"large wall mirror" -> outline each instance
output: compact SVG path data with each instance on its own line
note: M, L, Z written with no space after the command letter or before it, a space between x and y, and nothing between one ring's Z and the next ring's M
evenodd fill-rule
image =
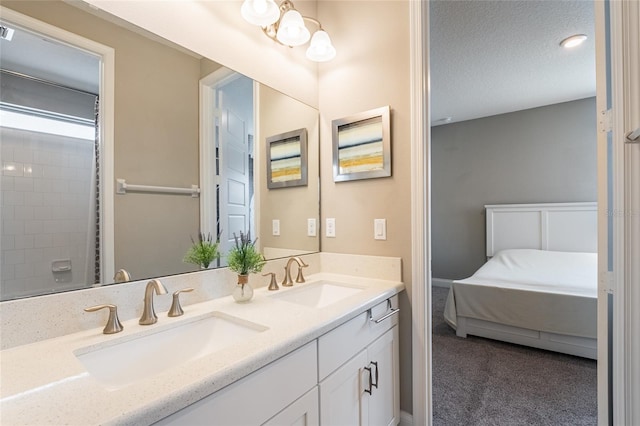
M78 49L45 37L2 16L3 35L0 62L2 69L1 137L2 151L2 252L0 300L7 300L114 283L114 271L125 269L133 280L197 271L202 267L184 262L184 256L200 232L220 235L222 253L226 253L235 233L250 231L268 259L319 251L319 237L308 231L308 223L319 219L319 135L318 110L224 67L211 58L205 58L109 15L89 8L80 1L3 1L3 7L114 49L114 100L100 99L101 63L91 52L82 52L70 63L55 55ZM307 129L307 186L267 189L266 138L300 128ZM105 167L100 132L94 125L100 121L104 103L113 102L112 166ZM20 116L42 120L35 128L15 123ZM136 190L135 185L159 187L168 191ZM105 233L105 220L112 221L112 234ZM125 180L128 189L120 191L116 180ZM224 256L209 267L225 266ZM194 185L200 192L193 196L187 190ZM111 194L105 194L104 187L112 188ZM185 187L185 193L171 191ZM103 210L111 203L112 211Z

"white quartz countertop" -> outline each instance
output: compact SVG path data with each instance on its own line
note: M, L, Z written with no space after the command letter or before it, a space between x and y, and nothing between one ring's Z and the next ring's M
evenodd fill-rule
M138 425L153 423L197 401L260 368L318 337L404 289L404 285L400 282L323 273L307 276L307 283L271 292L264 288L256 290L252 300L245 304L236 304L230 296L184 307L185 315L175 318L168 318L165 312L158 312L158 323L150 326L140 326L136 319L123 322L124 331L113 335L102 334L102 327L0 351L0 424L5 425L63 425L117 424ZM87 371L74 353L108 345L118 339L135 339L142 333L153 333L155 329L170 328L206 315L212 312L221 312L268 328L241 342L186 363L178 363L155 375L115 390L110 390ZM364 288L359 292L323 308L314 308L284 301L271 296L294 290L321 280L331 281Z

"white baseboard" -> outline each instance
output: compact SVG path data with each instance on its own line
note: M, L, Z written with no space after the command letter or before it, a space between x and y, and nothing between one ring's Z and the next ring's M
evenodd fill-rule
M413 421L412 414L406 412L401 410L400 413L400 421L399 426L413 426Z
M432 287L437 287L450 288L451 282L454 280L437 278L432 278Z

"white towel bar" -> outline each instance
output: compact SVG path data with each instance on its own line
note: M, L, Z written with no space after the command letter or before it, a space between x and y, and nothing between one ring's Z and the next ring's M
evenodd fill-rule
M170 194L181 194L190 195L194 198L199 197L200 189L197 185L192 185L191 188L177 187L168 187L158 186L140 185L128 184L125 179L117 179L117 187L116 192L119 194L125 194L128 192L148 192Z

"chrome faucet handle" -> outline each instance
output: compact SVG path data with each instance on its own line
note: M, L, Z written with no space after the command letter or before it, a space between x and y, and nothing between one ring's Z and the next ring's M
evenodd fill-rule
M106 324L103 330L103 334L112 334L116 333L121 332L124 328L120 322L117 313L117 306L110 304L106 304L102 305L98 305L90 307L84 309L85 312L94 312L105 308L109 308L109 316Z
M298 266L298 273L295 282L298 283L304 283L306 282L304 277L303 274L303 268L305 268L309 266L308 264L304 263L305 262L301 260L302 264Z
M270 276L270 281L268 289L270 291L280 290L279 289L276 278L276 274L273 272L268 272L270 273L262 274L262 276Z
M157 295L167 294L167 291L164 285L157 279L151 279L147 284L145 290L143 312L139 322L140 325L149 325L153 324L157 322L157 316L154 309L153 298L154 290Z
M180 303L179 296L180 293L191 292L195 289L191 288L184 288L173 293L173 297L172 304L168 313L168 317L175 317L183 315L184 313Z

